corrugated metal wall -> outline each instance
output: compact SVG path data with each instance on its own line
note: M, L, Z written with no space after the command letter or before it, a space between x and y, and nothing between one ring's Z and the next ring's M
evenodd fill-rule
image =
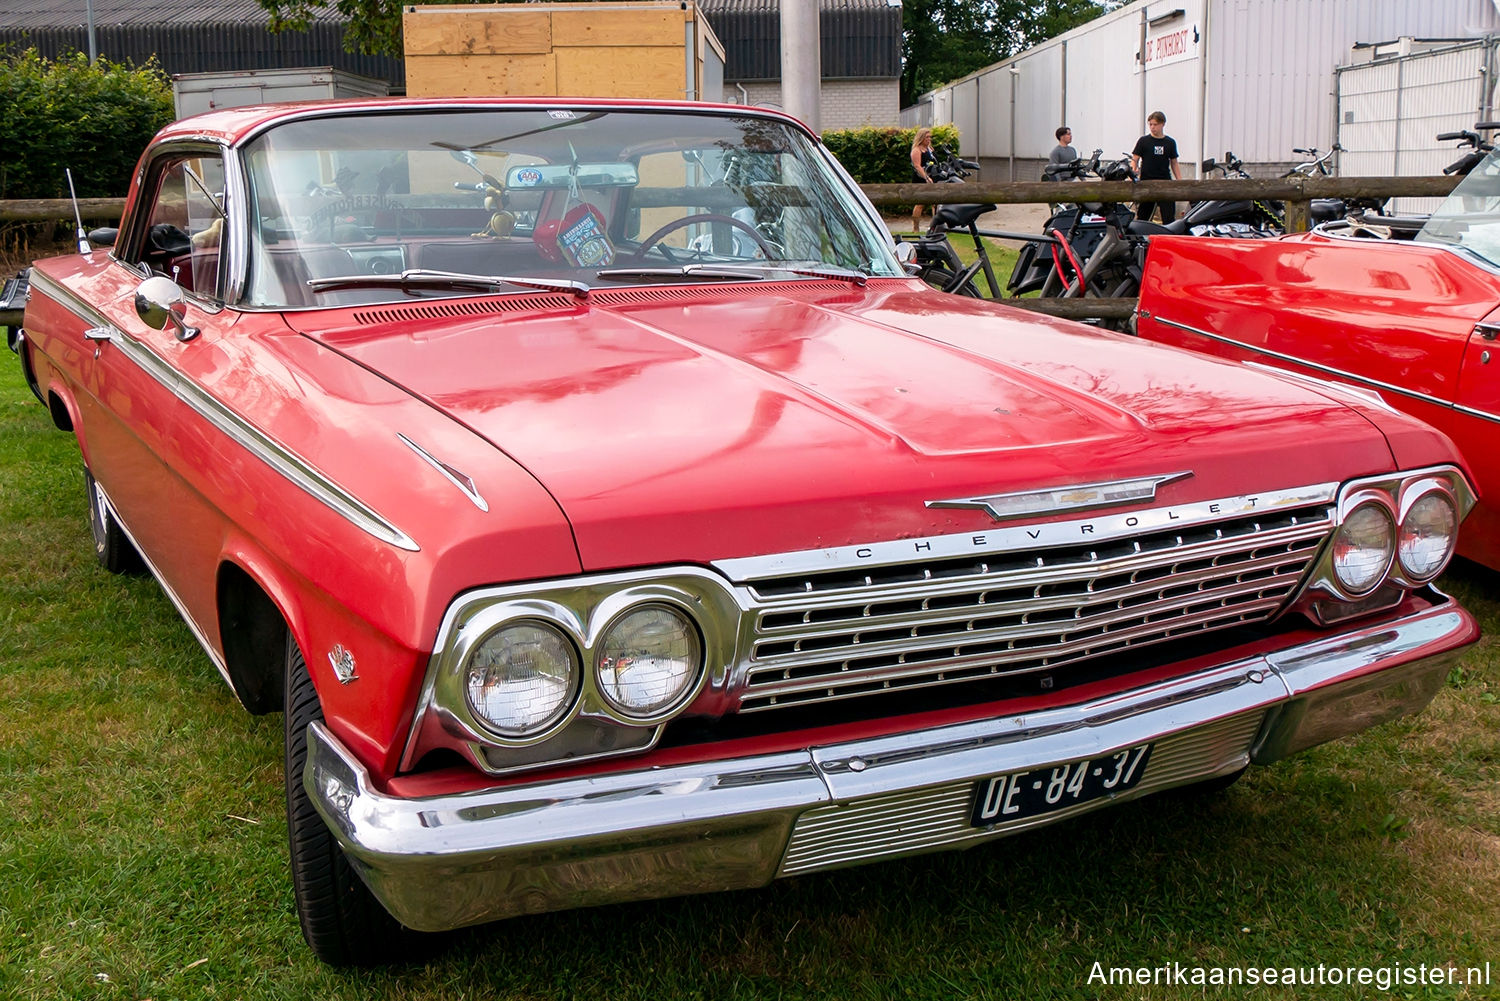
M901 71L902 12L900 6L845 0L822 0L820 7L820 54L823 79L897 78ZM704 0L701 5L714 31L725 46L726 81L779 80L781 76L779 0Z
M1352 45L1411 36L1462 40L1500 33L1500 15L1493 0L1147 0L1121 9L923 97L922 103L902 115L903 123L931 112L931 122L955 122L965 130L964 151L990 157L1010 157L1009 84L1001 75L1010 64L1023 70L1017 87L1025 96L1016 116L1016 156L1027 160L1045 156L1052 143L1052 131L1062 118L1074 129L1075 145L1085 152L1097 147L1114 156L1129 150L1144 130L1144 113L1164 110L1186 175L1192 175L1198 159L1231 150L1262 173L1276 173L1292 160L1292 147L1328 148L1334 143L1334 68L1349 62ZM1151 66L1142 78L1136 59L1144 14L1149 39L1184 26L1199 33L1186 52ZM958 96L967 89L977 91L972 99Z
M289 31L273 35L262 23L132 24L97 24L95 35L99 54L115 61L142 64L153 55L167 74L218 71L326 66L382 80L404 90L404 65L400 60L345 52L343 48L344 27L338 23L314 23L307 32ZM50 59L72 51L88 52L88 34L83 27L17 29L0 25L0 44L18 49L33 46Z
M1190 32L1199 22L1205 0L1160 0L1123 9L963 79L932 94L901 118L905 124L931 112L931 122L951 122L960 128L964 155L986 158L985 180L1010 180L1013 130L1017 180L1032 180L1055 143L1055 128L1064 123L1073 129L1075 147L1085 156L1098 147L1107 159L1127 155L1146 128L1144 117L1149 110L1163 110L1169 118L1168 133L1177 139L1186 176L1192 176L1191 163L1198 147L1200 62L1191 41L1183 56L1140 71L1137 54L1140 49L1143 10L1149 17L1166 10L1168 21L1147 29L1148 42L1169 33ZM1012 68L1014 73L1015 101L1011 104Z
M1208 156L1228 147L1249 162L1277 164L1292 160L1291 148L1315 146L1326 151L1334 141L1334 70L1349 62L1353 44L1387 41L1402 37L1467 39L1500 31L1500 14L1491 0L1212 0L1209 12L1204 140Z
M1341 69L1337 75L1337 141L1348 151L1340 155L1340 173L1357 176L1436 175L1461 155L1452 142L1440 143L1434 137L1440 133L1472 129L1478 121L1494 117L1496 105L1494 84L1497 38L1434 50ZM1437 199L1398 199L1392 208L1403 213L1429 212L1437 205Z

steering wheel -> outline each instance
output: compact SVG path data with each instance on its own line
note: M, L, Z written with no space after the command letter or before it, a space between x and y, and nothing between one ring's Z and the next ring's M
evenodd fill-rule
M683 217L665 224L641 242L635 254L636 259L643 259L647 253L661 243L662 239L671 233L688 226L702 222L727 225L745 232L757 246L767 260L775 260L775 253L755 228L744 222L731 216L713 213L701 213ZM664 258L675 263L677 258L663 245L661 251Z

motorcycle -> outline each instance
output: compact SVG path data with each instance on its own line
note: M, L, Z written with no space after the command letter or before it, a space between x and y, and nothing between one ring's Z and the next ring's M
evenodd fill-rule
M1090 256L1104 236L1107 221L1099 212L1100 204L1059 203L1044 224L1041 238L1026 242L1021 248L1007 284L1007 293L1013 297L1035 292L1044 297L1061 295L1066 283L1064 276L1066 255L1070 253L1078 259ZM1044 179L1056 181L1080 181L1097 174L1102 150L1096 149L1088 160L1081 158L1062 164L1048 164L1043 171Z
M1427 222L1427 215L1398 216L1386 213L1386 199L1350 199L1343 211L1321 220L1316 219L1316 207L1318 200L1314 200L1314 215L1318 230L1347 236L1381 239L1411 240ZM1500 121L1482 121L1476 123L1473 130L1440 133L1435 138L1441 142L1458 142L1459 148L1468 150L1442 170L1445 175L1465 177L1483 162L1495 148L1494 142L1478 134L1500 129Z
M1257 199L1207 199L1193 203L1181 219L1164 227L1167 232L1201 236L1216 236L1242 238L1267 238L1284 234L1284 206L1278 201ZM1226 151L1222 162L1210 157L1202 162L1200 172L1204 176L1217 170L1225 179L1251 179L1241 160L1231 151Z

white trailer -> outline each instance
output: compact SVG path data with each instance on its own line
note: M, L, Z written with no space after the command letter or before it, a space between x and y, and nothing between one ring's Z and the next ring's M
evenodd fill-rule
M175 74L172 78L175 110L178 118L217 109L278 102L385 96L389 95L389 84L385 81L354 74L328 67L293 68Z
M1274 174L1293 161L1292 147L1330 148L1337 139L1336 69L1353 62L1368 43L1407 37L1469 41L1500 33L1500 11L1493 0L1161 0L1148 0L1118 9L1080 27L924 95L918 105L902 110L903 125L952 122L960 128L964 155L981 157L988 180L1036 180L1061 123L1072 127L1075 147L1084 155L1099 147L1106 157L1126 155L1146 129L1145 116L1158 109L1168 116L1167 133L1177 140L1184 176L1196 176L1199 161L1231 150L1261 175ZM1476 103L1466 90L1462 118Z

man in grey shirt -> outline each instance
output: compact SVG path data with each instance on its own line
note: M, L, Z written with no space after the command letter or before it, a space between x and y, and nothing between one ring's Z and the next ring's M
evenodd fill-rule
M1049 155L1048 166L1054 166L1069 163L1078 159L1078 151L1071 146L1072 135L1071 130L1066 126L1059 126L1054 133L1058 144L1051 151Z

